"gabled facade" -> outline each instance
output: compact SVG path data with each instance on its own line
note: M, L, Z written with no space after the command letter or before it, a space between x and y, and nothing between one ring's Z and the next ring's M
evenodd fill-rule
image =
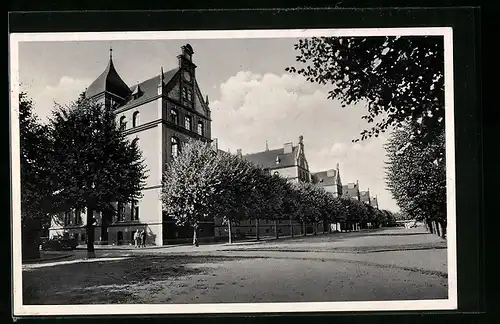
M176 67L165 72L159 67L159 74L130 87L122 80L115 69L111 53L106 70L86 89L86 98L99 102L114 109L118 124L131 141L136 140L142 152L147 171L147 177L141 200L130 203L114 203L118 211L118 216L96 212L95 216L97 220L95 237L97 243L110 244L127 244L131 242L135 231L143 228L148 234L147 240L149 244L161 245L171 240L182 237L184 231L191 233L188 229L175 227L173 220L163 215L160 197L162 184L162 177L167 162L179 153L186 141L193 138L211 143L211 114L208 103L208 97L204 97L196 79L196 66L193 62L193 48L188 44L181 47L181 53L177 56L178 62ZM54 217L50 232L51 236L65 234L76 235L81 241L85 241L85 224L86 216L82 213L73 211L64 216ZM211 229L201 230L200 236L213 235L213 223Z
M324 188L328 192L332 193L333 197L338 197L342 196L343 189L342 187L342 183L340 175L339 165L338 163L336 169L331 169L314 173L311 173L311 178L312 182Z
M370 199L371 201L370 193L369 189L366 191L360 191L360 201L366 204L370 205Z
M305 154L303 139L303 136L300 136L297 145L290 142L285 144L280 148L270 150L266 147L265 151L243 155L240 149L237 154L246 160L269 171L270 174L277 174L285 178L290 181L295 182L301 181L308 182L311 180L308 163Z
M342 189L343 193L343 197L344 197L357 200L359 201L361 199L360 195L359 184L358 182L354 183L347 183L349 184L343 186Z

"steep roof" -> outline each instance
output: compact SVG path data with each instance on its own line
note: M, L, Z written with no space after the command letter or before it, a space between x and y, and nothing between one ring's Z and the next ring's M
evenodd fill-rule
M359 194L358 186L355 184L351 183L347 185L344 185L342 188L343 194L344 196L353 197L358 197L358 192Z
M333 169L332 170L322 171L311 174L312 177L315 183L317 183L323 186L327 186L336 185L338 184L338 174L337 170Z
M121 78L118 74L114 66L113 61L111 55L106 69L102 73L87 89L85 95L86 98L90 98L95 96L106 91L119 96L122 98L125 98L129 96L131 92L130 88L127 85Z
M292 146L292 153L284 153L284 148L269 150L251 154L243 155L243 158L250 162L263 168L271 169L281 167L288 167L296 165L296 161L295 157L297 153L298 146ZM280 162L279 164L275 163L278 156Z
M157 89L160 82L160 74L155 76L132 87L131 92L135 91L138 86L141 92L137 98L133 97L129 97L128 99L121 107L136 105L139 105L153 98L158 95ZM178 72L179 68L175 68L163 73L163 81L165 85L169 83Z

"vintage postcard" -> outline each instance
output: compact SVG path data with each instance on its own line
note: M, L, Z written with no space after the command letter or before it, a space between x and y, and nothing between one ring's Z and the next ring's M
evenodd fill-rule
M411 310L452 310L457 308L456 234L452 28L384 28L372 29L253 30L85 33L19 33L10 35L13 292L14 316L50 315L246 313Z

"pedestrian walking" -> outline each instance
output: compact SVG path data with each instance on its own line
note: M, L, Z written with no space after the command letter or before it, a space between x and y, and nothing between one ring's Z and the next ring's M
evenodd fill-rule
M146 232L147 231L143 230L141 232L141 239L142 247L146 247Z

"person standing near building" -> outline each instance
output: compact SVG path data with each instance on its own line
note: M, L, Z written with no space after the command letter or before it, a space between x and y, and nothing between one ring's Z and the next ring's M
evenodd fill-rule
M139 231L135 231L137 232L134 232L134 239L135 247L138 248L139 246Z
M140 236L141 234L141 239L142 247L146 247L146 231L144 230L142 230Z

